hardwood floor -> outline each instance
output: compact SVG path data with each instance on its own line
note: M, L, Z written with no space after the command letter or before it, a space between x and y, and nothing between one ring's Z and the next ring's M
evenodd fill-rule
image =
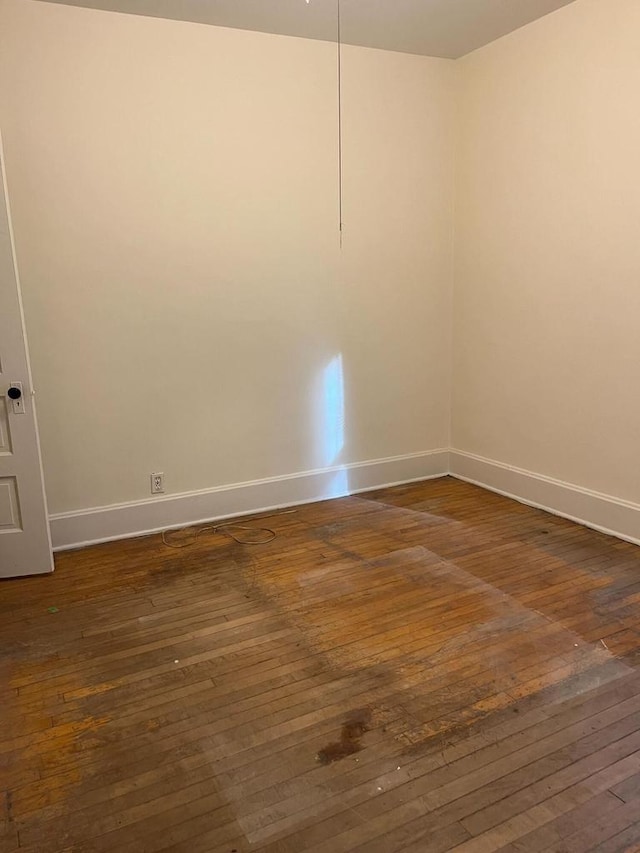
M220 534L203 536L185 550L168 549L157 535L58 555L55 575L0 583L3 700L0 709L0 851L44 853L116 851L322 853L541 851L640 851L640 549L452 479L446 478L307 506L267 521L278 537L267 545L241 545Z

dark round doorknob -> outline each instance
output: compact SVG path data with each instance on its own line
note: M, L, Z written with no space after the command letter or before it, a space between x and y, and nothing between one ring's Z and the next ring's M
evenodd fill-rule
M13 400L17 400L21 398L22 392L20 388L16 387L9 387L8 394L9 398Z

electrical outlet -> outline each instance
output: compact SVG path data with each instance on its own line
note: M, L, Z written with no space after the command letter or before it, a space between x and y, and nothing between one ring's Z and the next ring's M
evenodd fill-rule
M153 473L150 475L151 487L151 494L164 494L164 473Z

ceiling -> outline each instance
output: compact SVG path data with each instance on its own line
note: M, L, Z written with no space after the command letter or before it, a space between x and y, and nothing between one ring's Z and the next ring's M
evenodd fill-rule
M458 58L575 0L341 0L342 38L345 43L438 57ZM336 40L337 0L209 0L64 0L64 4L236 28L325 40Z

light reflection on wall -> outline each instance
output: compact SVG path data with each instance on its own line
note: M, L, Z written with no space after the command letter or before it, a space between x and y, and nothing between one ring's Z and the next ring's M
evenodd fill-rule
M318 435L320 443L320 459L322 468L332 468L340 464L345 442L345 413L343 364L342 355L338 354L324 368L321 377ZM329 474L325 491L327 497L336 497L348 494L348 471L342 468Z

